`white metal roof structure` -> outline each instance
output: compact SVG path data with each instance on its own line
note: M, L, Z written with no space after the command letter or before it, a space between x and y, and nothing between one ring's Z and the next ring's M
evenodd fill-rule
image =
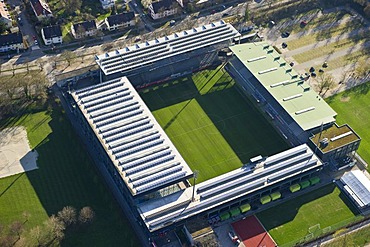
M370 206L370 182L369 178L361 171L359 170L356 170L345 173L341 178L340 181L344 184L344 188L347 192L353 199L358 205L358 206L362 208L368 206Z
M188 188L166 197L156 200L154 200L138 205L138 210L147 226L150 231L154 231L197 214L211 209L269 186L308 171L321 169L322 163L307 145L304 144L267 158L257 164L250 164L238 169L206 181L195 186L195 201L192 203L192 193L193 187Z
M71 94L87 121L119 172L123 180L133 195L136 195L163 187L163 186L173 184L192 175L191 170L153 116L134 88L126 77L122 77L114 80L109 81L72 92Z
M174 56L208 46L218 44L234 38L240 36L237 30L231 25L221 20L216 22L188 30L176 33L132 46L111 52L96 56L95 58L97 63L105 75L110 75L118 72L122 72L140 67L160 60L166 58Z

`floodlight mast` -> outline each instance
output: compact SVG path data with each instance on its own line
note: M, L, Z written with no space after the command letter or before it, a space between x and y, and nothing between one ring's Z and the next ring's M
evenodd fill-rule
M194 195L195 197L195 190L196 180L198 176L198 172L196 169L193 174L193 185L192 198L192 202L196 201L195 200Z

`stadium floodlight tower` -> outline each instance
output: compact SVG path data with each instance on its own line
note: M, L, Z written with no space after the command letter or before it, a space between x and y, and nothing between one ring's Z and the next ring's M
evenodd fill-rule
M208 24L152 40L126 47L121 49L95 56L96 62L100 68L100 78L101 82L107 80L125 76L132 82L135 87L163 80L174 78L211 65L218 59L218 51L227 47L234 42L234 38L239 37L239 32L231 25L221 20Z

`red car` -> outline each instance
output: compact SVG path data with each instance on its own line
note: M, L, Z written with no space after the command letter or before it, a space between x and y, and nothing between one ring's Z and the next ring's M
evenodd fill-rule
M308 24L307 23L306 21L301 21L300 25L302 26L300 27L304 27Z

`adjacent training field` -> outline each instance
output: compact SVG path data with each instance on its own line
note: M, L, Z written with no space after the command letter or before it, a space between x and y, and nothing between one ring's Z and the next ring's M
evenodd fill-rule
M73 131L69 122L62 113L57 105L47 111L40 111L36 113L23 114L18 118L9 120L5 123L0 123L1 128L15 126L25 126L31 148L35 149L39 155L37 162L39 169L5 178L0 179L0 224L6 226L15 220L24 221L21 213L26 212L30 213L30 219L24 224L27 229L40 225L48 216L55 214L65 206L72 206L79 210L85 206L90 206L96 212L95 221L89 226L67 232L63 246L138 246L135 236L110 193L94 168L92 162Z
M218 68L214 70L205 70L189 76L158 86L143 90L140 93L143 99L150 109L157 120L193 171L198 170L198 182L206 180L237 168L248 162L250 158L259 155L270 155L283 150L288 147L272 127L250 102L249 102L239 93L233 80L226 72Z
M257 214L257 217L279 246L288 244L289 246L311 234L314 235L327 231L333 230L346 225L360 216L355 216L356 212L354 208L347 198L333 183L322 188L296 198Z
M360 135L361 139L360 147L358 151L359 155L370 165L370 131L369 132L370 124L370 82L361 85L334 96L327 99L326 100L333 109L338 113L337 122L338 124L342 124L347 123ZM367 171L370 171L370 166L369 166Z
M232 226L237 233L244 245L250 247L258 247L262 246L267 247L274 247L277 245L263 227L255 216L251 216L247 218L233 223L232 222Z

